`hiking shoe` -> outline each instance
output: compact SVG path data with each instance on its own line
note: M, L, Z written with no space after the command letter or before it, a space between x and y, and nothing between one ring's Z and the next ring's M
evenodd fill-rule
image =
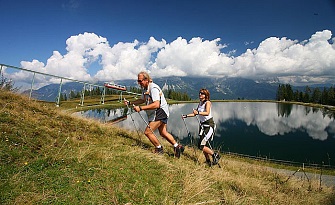
M164 152L163 147L158 148L156 147L154 151L154 153L159 154L164 154Z
M184 151L184 147L181 145L176 146L178 147L174 147L174 153L175 157L180 158L181 153L185 152Z
M210 159L206 159L206 163L210 168L212 165L212 161L211 163Z
M216 164L218 164L220 157L219 153L215 153L212 155L213 161L214 166Z

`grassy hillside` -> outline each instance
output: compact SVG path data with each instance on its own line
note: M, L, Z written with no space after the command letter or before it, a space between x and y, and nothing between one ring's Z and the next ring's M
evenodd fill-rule
M167 153L163 155L156 155L152 153L152 147L145 137L113 126L86 119L76 118L52 105L31 101L22 96L0 90L0 195L0 204L134 204L307 204L335 204L335 193L333 189L324 186L320 189L318 182L314 181L310 184L305 180L291 179L285 183L287 176L282 176L269 171L265 168L254 163L243 162L224 156L221 162L222 168L215 167L209 168L205 166L203 157L198 151L195 155L193 148L186 148L185 153L179 160L172 156L172 148L164 143ZM197 164L194 159L199 156L201 164Z

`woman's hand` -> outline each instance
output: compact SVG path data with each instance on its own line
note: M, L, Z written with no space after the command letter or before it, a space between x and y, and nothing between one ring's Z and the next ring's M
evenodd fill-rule
M199 111L195 109L193 109L193 114L195 115L199 115Z

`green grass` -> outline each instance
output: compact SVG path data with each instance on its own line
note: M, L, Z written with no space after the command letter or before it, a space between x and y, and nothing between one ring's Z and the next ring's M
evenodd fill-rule
M292 179L286 182L287 177L271 172L265 167L256 162L241 161L224 155L221 161L221 169L217 167L208 168L203 164L204 158L198 150L195 155L192 148L186 147L185 154L179 159L172 157L172 147L162 140L166 149L166 155L157 155L152 153L152 146L145 136L141 136L141 142L136 132L132 132L92 120L74 117L61 107L56 108L54 104L33 101L29 101L26 97L0 90L0 204L175 204L335 204L335 193L333 188L324 186L320 187L318 181L312 181L310 185L306 180ZM200 165L194 161L199 156Z

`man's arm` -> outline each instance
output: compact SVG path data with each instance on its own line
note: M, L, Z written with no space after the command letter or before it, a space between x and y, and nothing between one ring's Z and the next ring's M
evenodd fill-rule
M130 105L139 105L144 103L146 101L143 99L138 99L132 102L129 102Z

